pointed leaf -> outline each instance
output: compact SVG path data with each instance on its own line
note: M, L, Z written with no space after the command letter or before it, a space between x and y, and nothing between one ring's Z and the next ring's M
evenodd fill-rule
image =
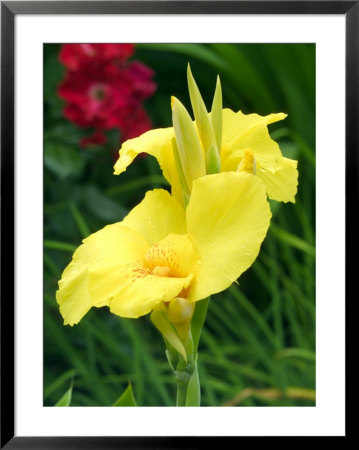
M206 174L205 159L198 135L191 118L188 112L179 100L175 99L174 98L172 108L172 117L175 134L182 167L188 186L191 188L193 180Z
M217 147L213 144L212 144L209 149L206 156L206 166L207 174L215 174L220 172L220 162L219 155L217 149Z
M70 406L71 400L72 398L73 382L72 380L70 387L65 393L54 406L61 407L66 407Z
M177 145L175 137L171 141L176 168L180 182L185 206L188 204L190 195L190 191L184 174Z
M187 68L187 73L188 87L193 111L198 131L202 144L204 152L207 156L207 152L212 144L216 145L216 141L214 132L211 121L210 121L206 107L196 83L193 76L191 72L189 64Z
M175 329L169 321L164 312L154 310L151 314L150 318L153 323L163 336L165 340L167 340L170 344L182 357L187 362L187 357L185 349Z
M119 398L113 405L113 406L120 407L122 406L127 407L131 407L138 406L134 396L131 383L130 383L123 393Z
M212 105L211 114L211 120L216 140L217 147L220 154L222 143L222 94L221 83L218 75L217 80L216 87Z

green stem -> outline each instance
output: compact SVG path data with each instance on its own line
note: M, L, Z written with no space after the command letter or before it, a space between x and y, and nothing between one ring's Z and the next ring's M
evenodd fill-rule
M176 406L185 406L186 402L187 384L189 383L185 383L179 380L177 380L177 393Z
M198 370L197 362L195 362L195 370L188 382L186 397L186 401L185 406L200 406L201 400L200 384Z
M188 336L185 347L187 356L187 361L180 357L176 367L175 375L177 380L177 399L176 406L200 406L200 385L197 364L197 354L196 349L194 346L193 337L190 329L189 328Z
M165 339L166 347L166 355L170 365L176 377L177 383L177 391L176 406L200 406L201 397L199 376L197 362L197 350L201 332L207 313L209 298L196 303L195 309L189 329L178 324L174 327L177 339L183 346L183 351L179 351L178 346L173 346L177 343L173 338L164 327L162 321L158 321L159 315L154 312L151 315L151 320L163 335ZM171 338L171 343L168 339Z
M200 385L197 364L195 361L191 366L192 375L191 375L185 370L180 371L178 370L176 371L177 385L177 397L176 406L200 406ZM188 371L188 364L186 368Z
M191 328L193 340L194 349L194 353L197 354L197 350L201 332L206 316L210 297L195 303L195 308L191 323Z
M183 360L178 363L176 372L177 384L177 406L200 406L201 397L200 388L200 383L197 362L197 350L201 332L206 317L210 296L208 298L198 302L196 302L195 309L191 322L190 337L186 346L187 358L191 365L186 365Z

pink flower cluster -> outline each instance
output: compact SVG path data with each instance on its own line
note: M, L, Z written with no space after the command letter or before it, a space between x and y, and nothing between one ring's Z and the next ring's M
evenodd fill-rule
M134 45L130 44L63 44L60 51L59 59L66 68L65 78L58 88L58 93L67 103L64 109L65 117L80 127L91 127L95 130L93 134L81 142L82 146L101 144L106 141L105 130L120 129L122 141L136 137L151 128L151 123L141 103L155 92L156 86L152 80L153 70L138 61L127 61L134 54Z

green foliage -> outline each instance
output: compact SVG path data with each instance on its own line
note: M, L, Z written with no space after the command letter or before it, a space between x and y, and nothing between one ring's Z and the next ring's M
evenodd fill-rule
M133 393L132 386L130 383L123 393L116 402L115 402L113 406L125 406L130 407L137 406L137 404Z
M221 77L224 107L249 113L269 114L283 111L289 115L285 121L270 126L270 133L279 143L284 156L298 159L299 185L295 205L270 202L274 218L255 264L226 292L212 296L199 343L198 369L201 382L202 405L209 406L228 404L248 406L310 406L315 404L315 46L310 44L144 44L138 46L134 57L154 68L157 93L144 104L155 127L169 126L171 122L170 96L175 95L190 110L186 79L186 69L189 62L207 108L211 106L217 74ZM148 189L168 186L156 162L152 157L140 157L120 176L112 175L117 152L115 134L105 146L84 149L79 146L80 140L91 131L78 128L62 117L62 102L56 95L56 87L63 75L63 70L57 59L59 45L46 44L44 54L44 376L44 404L50 406L55 404L68 386L69 380L76 375L76 389L72 392L71 406L110 406L121 391L131 398L130 388L139 406L175 406L176 388L172 372L166 359L163 339L147 317L134 320L120 318L109 313L107 308L94 309L75 327L64 326L55 299L57 283L73 252L84 237L108 224L121 220L143 197ZM132 388L128 387L128 379L132 379Z
M62 145L49 143L45 146L44 157L44 161L45 167L51 171L61 179L67 178L73 176L80 176L85 166L85 162L78 150Z
M70 406L71 402L73 386L73 385L72 381L70 387L54 406L61 407L66 407Z

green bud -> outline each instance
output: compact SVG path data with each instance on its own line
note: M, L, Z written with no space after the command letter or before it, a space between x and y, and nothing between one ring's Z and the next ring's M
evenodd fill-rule
M218 75L215 92L212 104L211 115L211 120L216 140L218 150L220 155L222 143L222 94L221 83Z
M181 162L177 144L175 138L172 138L171 142L176 168L179 178L180 183L181 185L184 203L185 207L188 204L190 196L190 192L184 173Z
M182 322L187 321L189 322L192 317L194 308L194 304L190 302L185 298L177 297L170 302L168 308L168 316L170 321L176 324Z
M179 100L174 99L172 103L172 116L173 124L178 150L179 157L184 175L189 189L191 189L193 180L206 174L205 159L198 135L191 118L188 112Z
M168 341L171 346L181 355L185 362L187 362L187 356L186 351L183 344L180 339L173 325L169 321L165 312L157 310L153 310L150 316L152 322L155 326L160 332L165 340Z
M212 144L209 149L206 156L206 166L207 174L212 174L219 173L220 171L220 161L218 153L217 148L214 144Z
M190 69L190 65L188 63L187 69L187 73L188 87L193 111L198 131L202 144L205 154L206 154L211 145L216 143L216 140L212 124L209 118L207 109L201 95Z

